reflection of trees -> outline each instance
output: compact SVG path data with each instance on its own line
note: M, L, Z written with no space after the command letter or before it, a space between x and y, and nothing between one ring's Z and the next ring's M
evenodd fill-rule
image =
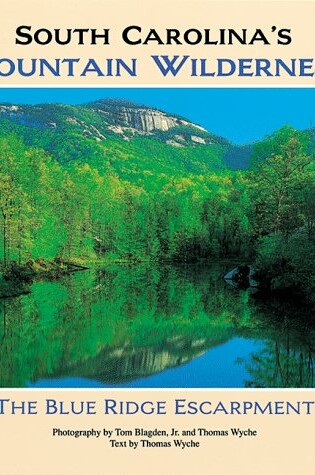
M246 385L248 387L314 387L314 343L315 331L310 319L310 315L303 315L304 312L287 302L282 302L283 307L279 306L279 302L276 302L276 308L273 307L273 313L272 317L275 323L269 328L268 335L269 339L265 341L264 348L257 353L253 354L250 361L246 366L251 378ZM287 314L290 309L290 318L283 317L283 313ZM305 313L310 313L310 310L305 309Z
M251 362L247 365L247 369L251 376L251 380L245 386L249 387L314 387L314 368L313 353L310 348L305 350L297 350L293 347L289 348L276 342L266 344L266 348L253 356Z

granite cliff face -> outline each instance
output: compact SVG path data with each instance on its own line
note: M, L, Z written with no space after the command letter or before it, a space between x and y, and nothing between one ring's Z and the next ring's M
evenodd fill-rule
M182 147L186 145L218 143L214 136L200 126L185 119L153 108L124 101L111 99L102 100L86 105L102 118L108 125L108 129L124 138L128 140L133 136L139 135L156 136L161 140L173 146Z
M123 111L124 119L133 128L147 132L151 132L153 130L159 130L166 131L175 126L178 125L178 121L174 118L166 115L157 111L151 110L141 110L134 111L126 109L127 110Z
M144 132L150 132L156 130L166 131L173 127L179 125L179 121L173 117L168 116L164 113L151 109L135 109L123 107L117 107L117 110L106 111L99 109L94 110L108 118L111 117L117 125L125 126Z
M133 104L127 102L126 105L121 101L115 101L110 99L108 100L103 100L92 103L88 106L101 115L110 122L113 122L117 125L133 128L139 131L149 133L156 130L163 131L167 131L173 127L182 126L191 126L199 130L206 132L206 130L199 126L181 118L175 117L159 110L143 106L136 106Z

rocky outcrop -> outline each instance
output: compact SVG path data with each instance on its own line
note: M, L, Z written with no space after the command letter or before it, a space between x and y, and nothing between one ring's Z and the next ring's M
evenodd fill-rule
M143 108L130 108L122 106L112 107L112 105L110 111L104 108L100 109L93 109L104 116L113 120L116 125L126 126L141 131L149 133L157 130L166 131L174 127L182 125L188 125L187 121L182 120L155 109ZM200 127L193 124L188 124L191 126L196 127L196 130L205 130Z
M192 134L191 139L192 141L196 143L206 144L206 142L204 138L193 135Z
M199 138L200 132L204 133L206 130L200 126L188 121L183 118L169 114L158 109L137 104L128 101L116 99L104 99L92 103L86 104L85 107L87 107L98 113L105 121L114 126L129 127L138 131L149 133L156 131L166 132L171 129L178 126L191 127L196 130L195 137Z
M150 132L156 130L166 131L175 126L178 125L178 120L161 112L149 109L124 109L124 107L121 111L121 116L122 120L137 130L141 130L146 132Z
M255 279L255 272L253 266L245 264L241 264L227 273L223 278L230 283L235 287L244 289L252 287L252 288L256 288L260 285Z

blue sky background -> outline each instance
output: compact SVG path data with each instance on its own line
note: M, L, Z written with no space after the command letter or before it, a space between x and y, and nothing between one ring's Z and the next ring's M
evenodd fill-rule
M315 125L315 88L0 88L0 103L6 102L15 103L30 103L59 102L73 104L78 104L103 98L113 97L123 98L143 104L158 108L170 113L177 113L202 126L211 132L222 136L236 143L248 143L259 139L284 125L290 125L299 129L304 129Z

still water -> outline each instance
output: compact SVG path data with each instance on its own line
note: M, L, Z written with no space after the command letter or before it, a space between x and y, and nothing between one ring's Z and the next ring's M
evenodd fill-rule
M230 262L207 265L174 266L168 265L142 265L138 266L112 265L105 268L75 273L53 282L41 281L33 283L30 294L0 301L1 322L0 335L0 387L173 387L191 388L266 387L314 387L315 322L309 310L294 307L291 303L277 300L260 301L247 291L234 290L221 277L232 267Z

